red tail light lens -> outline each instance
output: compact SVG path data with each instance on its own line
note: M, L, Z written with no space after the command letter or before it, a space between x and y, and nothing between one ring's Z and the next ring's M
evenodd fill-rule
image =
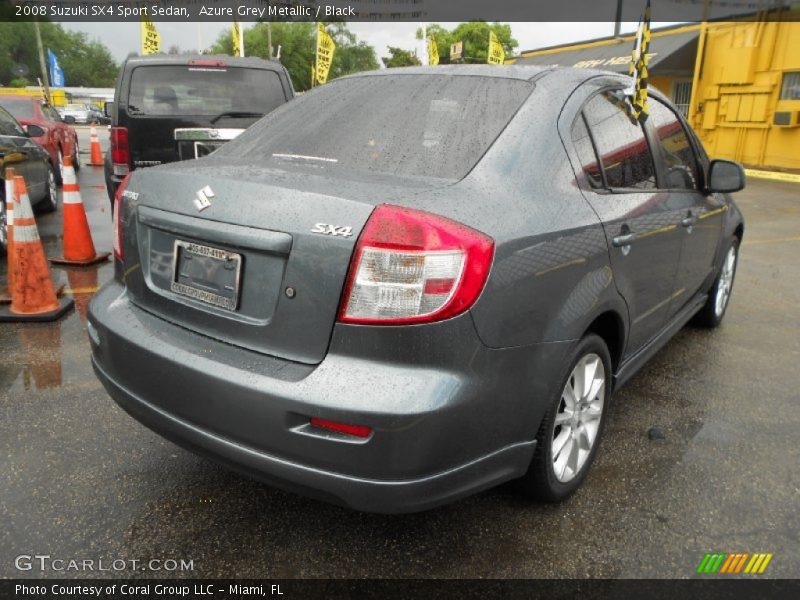
M122 200L123 194L130 178L130 172L121 182L115 194L113 221L114 232L113 245L113 251L114 255L117 260L123 260L124 256L122 242L122 231L121 220Z
M470 308L482 291L489 273L494 253L494 241L484 234L454 221L426 212L389 205L381 205L375 209L360 236L350 268L339 317L340 322L379 325L397 325L438 321L458 315Z
M110 134L111 156L113 171L115 175L126 175L130 169L130 155L128 141L128 130L124 127L111 127Z

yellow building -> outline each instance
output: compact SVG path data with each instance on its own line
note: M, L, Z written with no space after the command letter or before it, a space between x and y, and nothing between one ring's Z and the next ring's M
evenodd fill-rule
M795 21L729 22L708 22L653 30L650 51L649 83L669 96L684 113L702 139L711 157L737 160L747 165L785 170L800 170L800 23L794 14ZM634 36L630 35L523 52L518 58L507 61L523 64L551 65L596 68L627 73Z

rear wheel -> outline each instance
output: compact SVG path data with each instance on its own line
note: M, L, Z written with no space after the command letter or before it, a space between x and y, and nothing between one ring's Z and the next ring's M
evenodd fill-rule
M598 335L590 334L583 338L573 350L562 374L557 394L550 400L550 406L539 428L535 453L527 474L522 479L523 488L530 495L538 499L553 502L562 501L574 493L584 480L597 452L604 425L605 410L610 402L611 388L611 364L609 352L605 343Z
M56 182L59 186L63 183L64 167L64 158L62 150L59 148L57 151L57 167L55 171Z
M49 165L48 169L47 180L47 190L44 199L38 204L37 209L42 213L49 213L53 212L57 209L58 199L58 194L55 173L53 168Z
M81 166L80 157L80 153L78 144L76 139L76 143L72 144L72 149L73 153L72 160L73 166L76 172L80 171Z
M738 262L739 238L733 237L729 243L718 273L707 299L706 303L696 316L695 321L698 325L711 328L719 326L726 312L730 300Z

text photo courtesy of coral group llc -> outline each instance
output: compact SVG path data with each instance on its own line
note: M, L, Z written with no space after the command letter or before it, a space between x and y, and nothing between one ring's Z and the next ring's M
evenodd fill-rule
M4 598L536 598L541 597L800 598L800 335L800 5L791 0L42 0L0 0L0 595Z

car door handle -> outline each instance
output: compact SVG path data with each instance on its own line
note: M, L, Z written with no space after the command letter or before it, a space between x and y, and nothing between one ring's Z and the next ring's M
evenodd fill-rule
M612 239L612 243L614 247L625 247L631 245L635 240L637 236L633 233L626 234L617 236Z

